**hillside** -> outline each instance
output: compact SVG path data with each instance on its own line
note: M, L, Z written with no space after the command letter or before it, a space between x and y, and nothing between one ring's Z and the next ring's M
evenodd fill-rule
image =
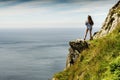
M94 36L94 40L85 42L81 40L69 41L70 46L69 52L66 63L66 68L65 70L55 74L53 80L120 80L120 1L118 1L118 3L113 6L110 10L106 19L103 26L100 31L97 32ZM74 56L74 59L72 65L70 65L70 61L71 61ZM71 56L72 54L72 58Z

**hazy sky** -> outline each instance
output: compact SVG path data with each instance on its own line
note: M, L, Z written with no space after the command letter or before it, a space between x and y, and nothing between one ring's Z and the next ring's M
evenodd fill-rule
M57 27L55 28L62 27L69 27L67 28L76 27L83 27L85 22L87 18L87 15L91 15L92 16L95 23L95 24L99 25L96 27L102 27L98 24L102 24L104 21L107 15L109 10L118 0L0 0L0 28L48 28Z

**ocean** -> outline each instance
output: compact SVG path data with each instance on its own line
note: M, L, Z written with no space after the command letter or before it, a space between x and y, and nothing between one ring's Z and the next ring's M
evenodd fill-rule
M85 28L48 28L44 29L0 29L0 80L50 80L52 77L54 73L61 71L65 68L67 53L68 55L69 42L70 40L74 40L78 38L82 38L83 39L85 31Z

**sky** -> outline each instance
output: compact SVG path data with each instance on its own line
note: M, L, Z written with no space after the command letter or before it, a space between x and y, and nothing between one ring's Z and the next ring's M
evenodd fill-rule
M3 28L54 28L68 28L83 27L85 24L86 19L87 21L87 16L90 15L91 15L96 26L97 27L101 27L107 15L109 10L113 5L117 3L118 0L0 0L0 29Z

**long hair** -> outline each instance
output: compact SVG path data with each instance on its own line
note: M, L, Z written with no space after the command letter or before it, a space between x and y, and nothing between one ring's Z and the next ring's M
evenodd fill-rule
M94 23L91 16L89 14L88 16L88 23L89 21L90 25L94 25Z

